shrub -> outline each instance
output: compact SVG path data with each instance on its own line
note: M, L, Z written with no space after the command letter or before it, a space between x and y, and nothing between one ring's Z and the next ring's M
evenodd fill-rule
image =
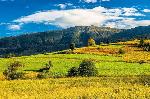
M139 43L139 47L143 47L144 43L144 40L142 38Z
M38 74L37 77L38 78L42 79L43 78L49 78L49 75L47 71L45 71L43 72Z
M137 63L142 64L147 63L143 60L141 60Z
M103 45L105 43L101 42L100 43L99 45Z
M94 62L93 62L90 60L83 60L81 64L80 63L79 68L75 67L73 67L70 69L69 70L67 76L72 77L79 76L86 77L93 76L97 76L98 74L97 68L95 66Z
M123 49L119 49L118 53L121 54L125 54L125 51Z
M148 43L144 42L143 38L142 40L140 40L138 47L140 47L144 49L146 51L150 51L150 43Z
M15 54L11 53L5 55L2 57L7 58L11 58L17 56Z
M88 76L86 77L93 76L97 76L98 72L95 66L94 62L93 62L90 60L83 60L78 69L79 75L80 76Z
M49 71L53 66L51 61L49 61L46 65L45 63L45 67L42 68L38 71L40 72L37 76L37 78L48 78L49 76Z
M90 38L88 40L88 46L95 46L96 44L94 39Z
M3 74L7 80L12 80L16 79L23 78L24 74L22 72L18 72L18 70L19 68L25 66L20 62L16 61L12 63L8 66L8 69L3 72Z
M43 71L47 72L49 71L49 69L53 67L52 62L50 61L46 64L44 65L46 66L42 68L38 71L41 72L45 72Z
M70 44L70 48L73 52L75 48L75 43L72 43Z
M67 76L72 77L78 76L78 68L76 67L71 67L73 68L69 69L68 74Z
M25 73L19 72L10 72L6 70L3 72L3 74L6 78L8 80L13 80L21 78L23 78L24 74Z
M143 45L143 49L146 51L150 51L150 43L146 43Z
M140 76L139 77L139 82L144 85L146 86L150 86L150 75L142 75Z

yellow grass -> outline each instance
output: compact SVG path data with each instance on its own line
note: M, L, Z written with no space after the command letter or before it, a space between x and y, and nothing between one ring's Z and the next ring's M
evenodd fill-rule
M128 74L128 70L135 73L139 70L143 70L139 76L145 75L149 75L150 53L143 50L134 46L136 44L140 41L138 40L134 40L136 41L120 42L116 44L101 46L91 47L77 48L74 52L83 54L71 54L67 55L55 54L43 55L27 56L15 58L5 59L0 59L2 71L6 69L5 65L9 64L11 61L18 60L22 61L24 63L34 70L38 69L49 60L51 59L55 66L54 70L58 69L62 73L66 73L62 70L67 70L69 66L75 65L79 65L80 61L88 57L95 61L97 66L100 68L100 73L102 72L105 74L107 74L106 77L98 77L80 78L82 77L74 78L62 78L56 79L52 78L40 80L36 78L38 73L31 71L26 71L25 76L26 80L19 80L9 81L5 80L4 75L3 77L1 71L0 78L0 99L150 99L150 86L149 77L144 79L143 83L141 77L127 77L114 76L108 77L111 72L116 74L116 75L120 72L126 73ZM138 62L142 60L144 60L145 64L141 65L127 62ZM118 54L119 49L125 50L125 54ZM91 55L89 54L99 54L97 55ZM136 67L139 66L139 67L136 71ZM146 79L149 82L145 82ZM60 68L55 68L59 66ZM145 42L149 42L148 40ZM115 57L112 55L116 55ZM117 45L122 44L124 45ZM127 69L127 72L123 72L126 71Z
M115 99L147 99L145 98L149 99L150 97L150 87L149 87L145 85L145 86L139 83L134 83L138 78L135 77L131 78L125 78L101 77L97 78L91 77L93 78L68 78L54 79L34 80L26 80L6 81L0 81L0 98L5 99L52 99Z
M94 47L86 47L78 49L77 49L73 52L78 53L91 54L102 54L100 55L109 54L117 54L118 53L118 49L116 48L108 48Z

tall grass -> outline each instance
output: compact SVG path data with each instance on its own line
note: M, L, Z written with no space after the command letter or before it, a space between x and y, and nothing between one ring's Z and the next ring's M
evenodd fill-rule
M134 98L141 99L149 99L150 97L150 87L146 86L145 86L141 83L134 83L139 81L139 78L137 77L123 77L125 78L117 77L103 77L95 78L91 77L93 78L69 78L53 79L33 80L25 80L5 81L0 81L0 98L3 99L7 98L12 99L30 99L34 98L39 99L48 99L46 98L55 99L102 99L100 98L107 99L113 98L122 99L136 99Z

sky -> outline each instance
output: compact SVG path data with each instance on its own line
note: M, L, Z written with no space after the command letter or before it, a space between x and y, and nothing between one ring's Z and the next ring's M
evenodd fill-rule
M150 0L0 0L0 37L13 36L14 36L26 33L30 33L46 31L53 30L63 29L76 26L90 26L92 25L102 27L107 27L123 29L128 29L133 28L139 26L145 26L150 25Z

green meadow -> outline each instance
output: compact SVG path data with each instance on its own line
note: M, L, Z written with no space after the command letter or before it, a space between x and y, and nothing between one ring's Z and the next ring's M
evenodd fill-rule
M84 54L57 54L51 53L49 54L45 54L47 55L42 54L29 56L25 56L12 58L0 59L0 72L2 73L7 67L11 62L15 61L19 61L23 63L25 65L21 70L25 72L31 71L35 71L45 66L45 64L49 62L50 61L52 61L53 66L50 71L52 76L57 76L64 77L66 74L67 76L67 71L72 67L78 67L82 60L89 59L95 62L97 68L99 72L99 76L119 76L138 75L149 75L150 73L150 65L149 63L145 63L141 64L135 62L133 63L125 62L122 56L123 55L102 55Z
M150 93L150 53L142 50L136 47L130 47L126 45L120 44L121 45L115 44L117 45L106 45L91 47L77 48L74 54L67 53L69 50L62 51L51 53L40 54L36 55L16 57L6 58L0 58L0 84L1 82L0 89L0 98L3 99L48 99L46 98L55 99L136 99L134 98L141 99L149 99L150 97L149 93ZM98 71L97 77L67 77L68 70L73 67L78 67L83 60L90 60L94 62ZM25 79L11 80L6 80L3 75L3 71L7 69L8 65L15 61L18 61L25 65L18 70L25 73ZM48 73L48 78L39 78L36 76L40 73L37 71L44 67L50 60L53 66ZM117 53L121 48L126 53L121 54ZM116 53L110 53L114 51Z

